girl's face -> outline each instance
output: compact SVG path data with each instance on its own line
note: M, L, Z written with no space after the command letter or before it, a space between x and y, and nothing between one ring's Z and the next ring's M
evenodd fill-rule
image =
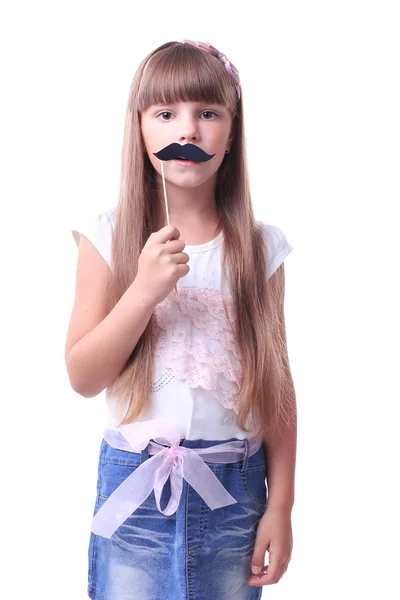
M141 117L141 130L146 150L150 160L156 172L162 175L160 161L153 153L159 151L174 142L181 144L193 143L209 154L216 154L210 160L191 166L180 165L173 160L163 161L164 175L167 180L180 187L197 187L215 175L232 143L232 118L228 109L221 105L202 102L188 102L160 105L153 105L143 111Z

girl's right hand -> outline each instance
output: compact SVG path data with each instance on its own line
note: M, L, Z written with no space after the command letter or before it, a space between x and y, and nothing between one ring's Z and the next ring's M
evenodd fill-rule
M186 245L183 240L179 239L180 233L178 229L172 225L167 225L158 231L151 234L142 250L138 260L138 271L135 279L135 283L149 301L156 305L163 301L173 289L180 278L187 275L191 268L187 264L190 258L188 254L183 252Z

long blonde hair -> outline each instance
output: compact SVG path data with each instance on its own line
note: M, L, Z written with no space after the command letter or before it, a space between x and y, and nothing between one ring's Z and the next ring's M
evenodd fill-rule
M234 85L221 60L199 49L176 42L169 42L162 45L147 56L139 66L131 84L126 115L122 153L119 200L116 209L112 248L113 269L108 290L109 310L113 308L136 277L139 256L150 234L167 224L160 221L154 169L146 153L140 126L140 115L147 106L184 101L202 101L220 104L230 109L234 124L235 138L218 171L215 192L216 208L224 234L222 276L229 283L236 326L235 334L243 365L241 389L237 397L236 425L244 431L250 431L246 425L249 415L253 416L251 434L264 435L277 429L293 417L291 404L286 394L289 375L286 345L280 332L279 313L281 289L273 277L267 280L267 250L261 227L254 217L249 186L242 107L243 93L239 102ZM107 389L106 396L116 398L116 410L120 415L120 425L137 420L143 413L150 390L153 374L153 338L154 312L119 376Z

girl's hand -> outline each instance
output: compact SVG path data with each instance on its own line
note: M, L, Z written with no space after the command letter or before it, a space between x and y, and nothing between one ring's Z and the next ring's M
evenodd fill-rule
M274 509L268 506L259 523L251 565L259 569L259 573L264 567L265 552L268 550L269 554L269 564L265 569L267 574L252 575L248 580L248 584L252 586L260 586L272 584L278 582L287 569L291 557L293 542L292 533L291 518L290 513L286 510Z
M138 271L135 280L135 285L140 290L141 294L155 306L161 302L167 297L174 287L179 279L187 275L190 270L188 263L190 258L188 254L182 251L185 247L185 242L180 239L180 234L179 230L170 224L151 234L143 248L138 260Z

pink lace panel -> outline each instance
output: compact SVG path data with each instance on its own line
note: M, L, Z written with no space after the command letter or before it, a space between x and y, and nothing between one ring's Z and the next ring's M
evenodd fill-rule
M195 388L200 386L212 392L225 408L235 408L235 399L240 389L242 378L242 366L238 347L224 308L221 292L217 289L183 286L178 288L178 296L173 292L155 307L155 345L154 354L160 357L163 366L171 368L175 377L186 381L190 387ZM234 323L231 297L226 297L229 318Z

